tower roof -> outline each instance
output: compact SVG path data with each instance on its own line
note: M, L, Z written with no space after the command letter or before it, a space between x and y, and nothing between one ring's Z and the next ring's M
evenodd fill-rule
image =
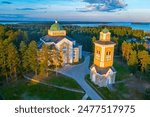
M60 25L56 20L55 23L51 25L50 30L53 31L58 31L63 30L62 26L60 26Z
M101 31L104 33L108 33L110 31L106 28L105 28Z

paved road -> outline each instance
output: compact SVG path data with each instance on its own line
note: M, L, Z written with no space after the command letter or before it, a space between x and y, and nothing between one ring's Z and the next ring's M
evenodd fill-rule
M70 66L72 65L68 65L59 70L59 73L63 74L72 78L76 80L79 85L83 88L88 96L93 100L101 100L102 98L88 85L84 79L84 78L87 73L88 75L90 71L89 70L89 66L90 56L86 54L85 56L85 60L82 64L76 65Z

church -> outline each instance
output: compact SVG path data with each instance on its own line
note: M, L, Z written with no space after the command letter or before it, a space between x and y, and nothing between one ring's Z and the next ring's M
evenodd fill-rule
M115 82L116 71L114 67L113 66L114 49L115 43L110 40L111 38L111 34L107 28L106 28L101 31L103 32L100 32L100 36L99 40L94 43L95 45L94 59L94 63L90 68L90 75L91 81L98 85L100 87L107 87L107 85L112 84L116 83Z
M79 61L82 57L82 45L80 45L74 40L66 35L66 30L64 30L62 26L56 21L55 22L55 23L51 25L50 30L49 28L48 33L47 35L40 38L40 43L41 41L40 47L43 44L45 44L49 46L55 46L56 49L60 51L62 51L63 59L63 64L74 63L80 62Z

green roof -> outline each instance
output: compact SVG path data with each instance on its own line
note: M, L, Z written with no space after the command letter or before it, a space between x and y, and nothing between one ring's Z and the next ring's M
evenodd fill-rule
M104 33L108 33L110 31L106 28L105 28L101 31Z
M50 30L52 31L56 31L63 30L63 29L57 21L55 21L55 23L51 25Z

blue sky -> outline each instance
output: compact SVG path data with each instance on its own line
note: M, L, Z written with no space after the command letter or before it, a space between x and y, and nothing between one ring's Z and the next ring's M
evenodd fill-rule
M150 22L150 0L0 0L0 20L19 20L24 21L28 20L35 21L51 21L57 19L57 20L66 21L93 21L120 22Z

